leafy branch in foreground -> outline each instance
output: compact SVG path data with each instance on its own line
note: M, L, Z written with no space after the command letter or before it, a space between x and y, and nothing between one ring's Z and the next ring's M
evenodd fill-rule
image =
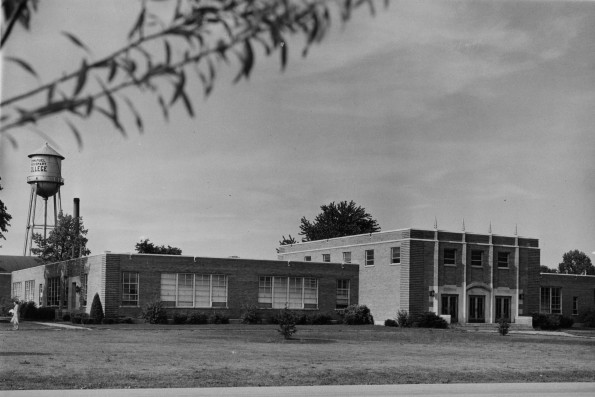
M171 107L181 102L191 118L195 115L188 87L188 73L192 70L200 81L205 97L212 93L218 66L236 60L239 66L234 82L249 78L255 62L256 46L262 47L266 56L278 52L282 71L288 62L287 36L300 35L306 38L302 53L304 57L312 45L321 41L329 30L332 11L338 10L338 18L343 22L348 21L353 10L366 3L374 13L374 0L178 0L175 5L171 22L166 23L150 11L146 1L142 1L140 11L128 36L127 44L108 55L96 60L83 58L78 68L34 89L4 100L0 104L2 112L0 131L16 147L15 135L18 127L34 124L50 116L66 114L64 120L81 146L81 135L72 118L87 119L97 113L108 119L122 134L126 135L126 127L122 120L122 103L141 133L144 127L143 118L131 99L123 94L127 89L134 88L154 95L166 121ZM67 39L90 56L91 50L72 33L63 32ZM8 56L6 60L17 64L27 72L37 77L35 70L24 60ZM170 87L167 98L161 82L166 82Z

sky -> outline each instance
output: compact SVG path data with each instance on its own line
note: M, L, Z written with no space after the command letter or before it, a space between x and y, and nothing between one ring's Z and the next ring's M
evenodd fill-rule
M499 234L539 238L542 264L555 268L566 251L578 249L595 258L595 3L586 2L454 1L392 1L387 9L378 6L376 16L361 8L344 27L337 21L324 41L302 59L303 37L289 39L289 63L281 73L278 57L259 53L250 80L232 84L237 66L220 65L214 92L206 99L194 81L195 118L188 117L183 106L177 106L165 122L153 96L130 94L146 123L142 135L131 127L126 138L100 117L76 123L84 138L81 149L60 116L12 132L19 145L15 150L4 137L0 141L1 197L13 218L0 255L22 255L30 189L26 182L30 154L47 141L36 130L49 135L52 146L66 158L63 162L62 208L72 214L72 199L78 196L91 252L132 252L140 238L181 248L185 255L274 259L281 235L298 237L300 218L314 219L323 204L352 199L377 219L382 229L433 228L436 219L439 230L460 231L464 220L466 232ZM7 98L79 66L85 54L60 32L73 32L99 57L124 43L138 11L138 2L65 0L59 3L41 1L29 32L16 27L2 55L23 58L39 72L39 81L11 62L2 63L2 98Z

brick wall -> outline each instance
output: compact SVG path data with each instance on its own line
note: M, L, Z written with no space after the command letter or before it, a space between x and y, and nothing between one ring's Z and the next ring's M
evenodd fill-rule
M542 273L538 278L540 282L540 287L561 287L562 314L568 316L572 316L573 296L578 298L578 314L590 309L595 309L595 276L572 275L560 274L552 274Z
M17 282L21 282L22 286L20 299L23 300L25 291L25 281L34 280L33 295L33 301L39 304L39 285L41 284L44 289L44 271L45 267L44 265L16 271L12 272L12 278L10 286L12 292L12 283Z

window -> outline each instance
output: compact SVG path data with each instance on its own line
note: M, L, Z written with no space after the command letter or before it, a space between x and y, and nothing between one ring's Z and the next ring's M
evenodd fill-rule
M19 301L22 297L22 282L16 282L12 284L12 298L19 299Z
M311 261L311 256L304 256L304 261Z
M43 304L43 284L39 284L38 304L38 306L42 306Z
M497 264L498 268L508 268L509 266L509 253L507 252L498 252Z
M322 254L323 263L324 262L330 262L330 254Z
M573 297L572 308L572 315L578 315L578 302L579 298L575 296Z
M81 304L84 306L88 305L87 304L87 296L88 296L87 292L88 278L88 274L82 274L81 279L81 291L83 303Z
M337 280L336 304L336 309L343 309L349 306L350 294L350 280Z
M472 250L471 253L471 266L476 267L482 267L483 263L483 251L477 250Z
M374 250L365 250L365 266L373 266L374 264Z
M391 250L391 264L400 264L400 247L392 247Z
M30 281L25 281L25 291L24 298L25 302L34 301L34 280L28 280Z
M48 278L47 283L47 297L46 302L48 306L59 306L59 288L60 290L59 283L59 277L54 277L52 278Z
M444 265L456 265L456 249L444 249Z
M343 252L342 254L343 258L343 262L346 263L351 263L351 252Z
M259 279L259 289L258 302L261 306L269 308L285 308L286 306L291 309L316 309L318 306L318 280L313 278L291 277L283 277L261 276Z
M122 272L122 306L138 306L139 300L139 274L134 272Z
M160 298L166 307L195 307L210 308L212 307L227 308L227 276L223 275L197 274L182 273L178 274L174 273L162 273L161 280Z
M561 289L558 287L541 287L540 292L540 312L548 314L561 314Z

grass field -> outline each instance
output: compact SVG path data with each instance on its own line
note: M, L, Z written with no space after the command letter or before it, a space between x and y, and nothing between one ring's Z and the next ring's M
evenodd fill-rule
M19 331L10 331L10 324L0 324L0 389L42 389L253 386L362 384L508 382L550 382L595 381L595 338L513 334L503 337L496 333L466 332L454 329L444 330L387 328L375 326L299 326L294 340L284 342L273 325L205 325L163 326L139 324L96 325L89 331L64 329L23 322Z

